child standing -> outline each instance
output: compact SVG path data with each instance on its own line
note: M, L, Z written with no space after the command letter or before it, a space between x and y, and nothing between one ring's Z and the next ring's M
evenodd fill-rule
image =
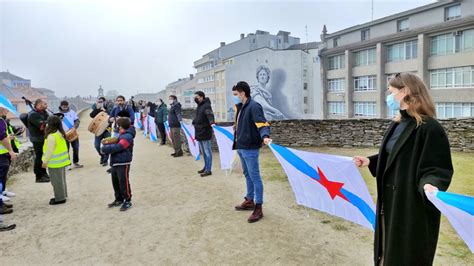
M57 116L50 116L47 120L46 124L45 137L46 139L43 148L43 156L42 160L43 162L42 167L46 169L47 167L54 192L54 198L50 199L49 205L54 205L66 203L67 193L67 187L65 178L66 172L66 167L70 165L68 149L61 119Z
M116 143L108 144L104 144L102 148L103 153L111 155L110 159L112 180L112 184L115 192L115 199L112 203L108 204L109 208L121 206L120 211L126 211L132 206L131 199L131 191L129 179L130 165L132 161L133 153L133 147L135 134L135 130L131 125L130 119L126 117L121 117L116 120L116 123L119 129L119 135Z

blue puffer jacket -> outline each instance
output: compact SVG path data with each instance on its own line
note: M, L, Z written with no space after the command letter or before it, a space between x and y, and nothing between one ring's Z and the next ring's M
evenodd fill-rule
M130 127L128 130L118 136L118 143L114 144L103 145L102 149L101 149L103 153L111 155L110 164L111 166L126 165L132 163L133 153L134 139L136 132L134 127Z
M233 149L258 149L262 147L263 138L270 137L270 126L267 122L264 114L262 106L257 102L253 100L249 97L245 104L240 104L236 105L237 109L236 117L238 120L235 124L237 129L234 134L234 142Z

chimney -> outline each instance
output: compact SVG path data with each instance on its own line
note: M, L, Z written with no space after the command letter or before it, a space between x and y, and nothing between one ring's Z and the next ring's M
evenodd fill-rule
M220 42L220 47L226 46L224 45L227 43L223 42Z
M245 38L245 34L243 33L240 34L240 39L244 39Z
M194 75L192 74L191 75L190 73L189 78L191 81L194 77Z

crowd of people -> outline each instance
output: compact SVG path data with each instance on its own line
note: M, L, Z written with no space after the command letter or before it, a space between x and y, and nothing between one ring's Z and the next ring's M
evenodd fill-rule
M368 167L376 179L378 196L377 201L374 253L374 264L379 265L429 265L433 262L440 226L440 212L426 198L424 191L447 190L453 174L449 143L445 131L435 118L435 108L427 87L419 77L410 73L401 73L390 80L386 99L388 108L399 112L385 133L378 154L369 157L355 156L354 161L358 167ZM99 163L106 167L109 163L115 198L107 207L119 207L122 212L132 207L132 196L130 182L130 168L133 158L134 139L137 133L134 125L135 113L140 113L140 117L153 116L162 145L166 144L167 138L164 123L168 123L174 151L171 155L176 158L183 156L181 137L182 108L176 96L170 95L168 99L169 108L162 99L157 99L155 103L131 100L127 102L123 96L115 98L115 106L110 106L103 96L93 105L90 115L92 119L102 112L109 114L109 129L95 138L95 147L99 156ZM79 142L67 142L66 130L77 130L81 121L68 108L67 102L61 103L60 112L61 116L48 114L46 101L40 99L35 102L35 109L28 116L28 127L36 156L34 170L37 182L52 182L55 196L49 202L53 205L65 203L67 199L66 170L70 163L68 150L71 144L73 151L72 167L79 168ZM270 128L261 105L252 99L250 86L243 80L231 88L236 109L233 147L239 155L246 183L246 191L243 202L235 207L236 211L253 211L246 221L253 223L263 219L263 186L259 164L259 151L263 144L271 146ZM203 177L212 175L212 147L213 127L216 123L210 101L201 90L193 94L197 109L192 123L195 129L195 136L204 159L204 167L197 172ZM13 130L5 119L6 112L4 108L0 108L0 169L2 192L5 188L6 178L11 160L15 160L18 147L13 136L20 130ZM13 205L0 201L2 214L11 212ZM2 224L0 230L11 230L15 226Z

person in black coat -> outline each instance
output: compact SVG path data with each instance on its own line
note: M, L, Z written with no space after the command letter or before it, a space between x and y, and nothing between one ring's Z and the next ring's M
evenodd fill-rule
M36 182L42 183L50 181L46 169L42 168L42 164L43 148L45 139L45 135L46 121L48 119L49 115L47 111L48 105L45 99L37 99L34 104L34 110L29 113L28 112L27 125L30 134L29 137L31 142L32 142L35 155L34 167L34 171L36 178Z
M401 109L399 114L391 124L385 134L378 154L369 157L355 156L354 160L356 165L360 167L368 166L370 171L377 181L377 205L374 250L374 259L375 265L432 265L436 249L440 224L440 212L429 201L425 195L425 191L431 192L437 190L446 191L451 181L453 169L448 138L443 128L435 118L435 108L426 86L418 76L410 73L398 74L389 81L389 90L391 94L387 96L387 105L391 110Z
M174 95L170 95L169 98L170 109L168 113L168 122L170 129L171 137L173 145L175 152L171 156L175 157L179 157L183 156L183 151L181 145L181 131L182 111L181 104L177 101L177 97Z
M198 106L197 105L196 113L195 117L192 123L195 129L195 139L198 141L201 154L203 154L205 164L203 169L198 171L198 172L202 177L212 175L212 153L211 142L213 134L213 130L212 127L215 123L215 121L210 99L205 96L204 92L200 91L195 92L195 96L194 100Z

